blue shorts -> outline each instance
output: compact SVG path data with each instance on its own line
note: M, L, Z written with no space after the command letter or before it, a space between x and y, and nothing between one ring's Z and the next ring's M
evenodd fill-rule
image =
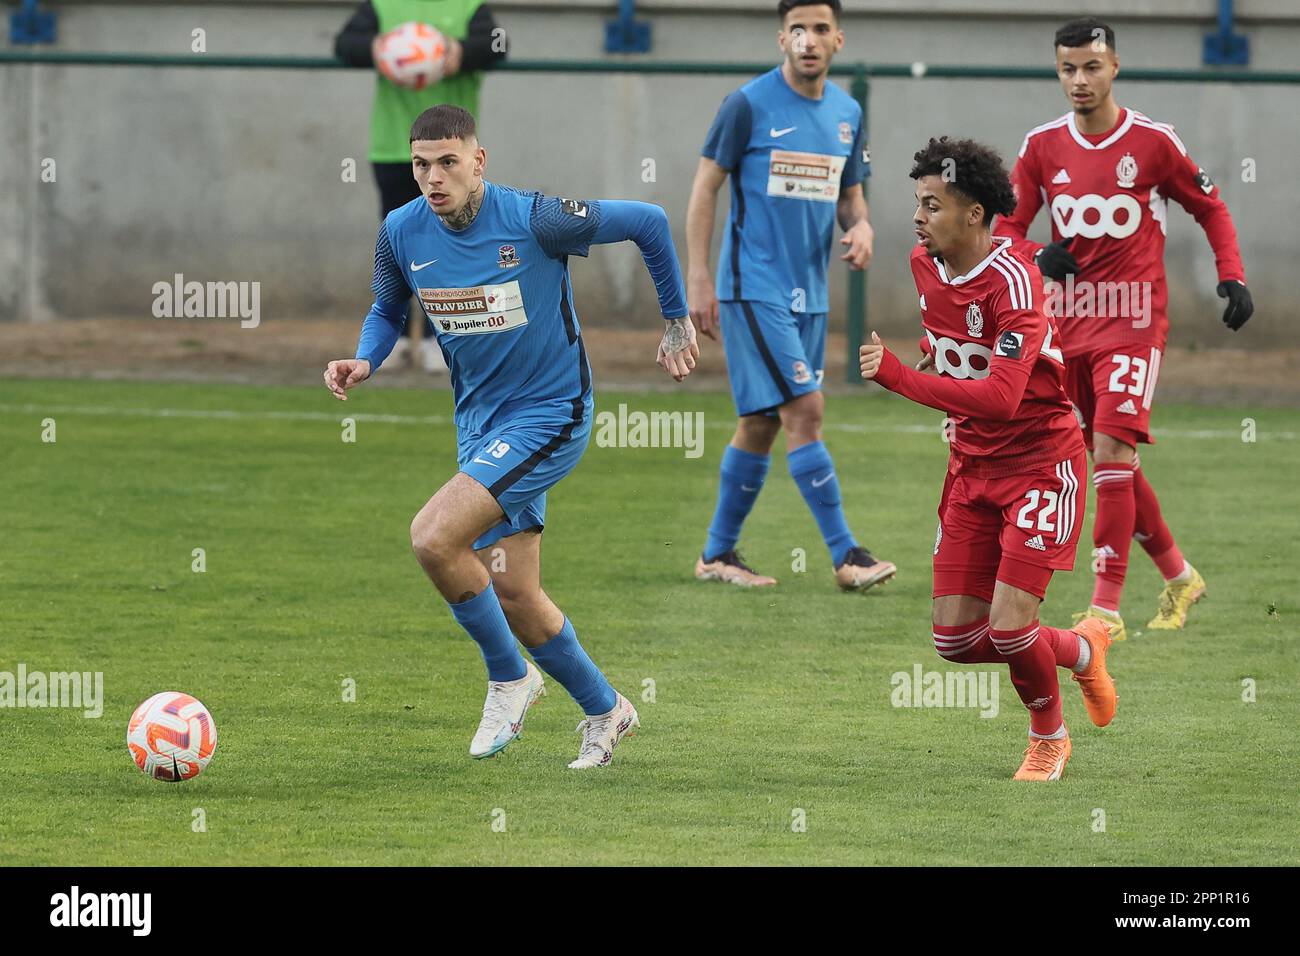
M800 396L820 389L823 373L827 319L827 313L794 313L783 307L764 302L739 300L719 302L720 317L729 378L737 413L741 416L764 413L773 414L776 408Z
M587 446L591 431L592 405L582 407L582 414L565 419L519 416L498 424L481 434L458 434L458 469L476 480L489 490L505 514L506 519L475 540L474 549L489 547L501 538L531 529L542 530L545 521L546 493L575 467Z

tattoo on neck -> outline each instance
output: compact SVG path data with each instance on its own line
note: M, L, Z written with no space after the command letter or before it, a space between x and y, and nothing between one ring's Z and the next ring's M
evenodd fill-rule
M455 230L462 230L468 227L474 220L483 202L484 192L483 186L481 184L476 192L471 193L465 205L459 210L447 216L440 217L448 228Z

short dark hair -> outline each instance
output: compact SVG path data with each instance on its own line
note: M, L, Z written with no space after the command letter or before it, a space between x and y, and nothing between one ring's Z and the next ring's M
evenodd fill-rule
M416 119L411 128L410 141L425 140L459 139L466 140L476 136L476 121L471 113L460 107L447 104L440 104L423 111Z
M778 16L783 22L787 13L798 7L820 5L830 6L837 22L841 17L842 9L840 0L780 0L778 7Z
M1114 30L1106 23L1095 17L1088 16L1074 19L1061 26L1055 33L1053 51L1058 47L1074 48L1092 45L1100 35L1104 36L1107 48L1112 51L1116 50Z
M983 221L986 226L990 224L994 215L1008 215L1015 210L1016 196L1002 159L996 151L972 140L951 140L945 136L938 139L931 138L926 147L914 154L914 165L909 176L915 180L930 175L939 175L954 190L972 202L978 202L984 207Z

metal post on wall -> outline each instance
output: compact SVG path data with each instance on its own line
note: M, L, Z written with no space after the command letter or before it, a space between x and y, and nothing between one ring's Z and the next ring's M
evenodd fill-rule
M10 23L10 43L14 45L45 44L53 44L56 40L56 18L54 12L38 10L38 0L24 0L22 7L11 14Z
M1204 35L1203 46L1203 64L1214 66L1235 65L1249 65L1249 40L1244 34L1233 33L1234 13L1234 0L1218 0L1217 31Z
M606 22L605 53L647 53L652 49L652 23L635 19L635 0L620 0L618 19Z

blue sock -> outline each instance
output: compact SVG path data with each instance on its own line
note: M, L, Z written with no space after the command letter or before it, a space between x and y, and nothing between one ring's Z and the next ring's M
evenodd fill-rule
M821 440L800 447L789 453L787 457L790 473L817 523L835 566L841 565L850 548L857 546L843 513L838 482L831 457Z
M616 701L615 691L578 642L573 626L566 616L562 630L544 644L528 650L539 667L563 686L581 707L584 713L590 716L605 714L614 708Z
M510 628L492 584L490 581L487 588L478 595L462 603L449 603L453 616L479 646L487 667L489 681L508 681L522 678L526 673L526 662L519 652L516 640Z
M743 523L752 508L763 485L770 464L770 456L751 453L728 445L722 458L718 498L703 554L706 559L714 558L733 549L738 541Z

